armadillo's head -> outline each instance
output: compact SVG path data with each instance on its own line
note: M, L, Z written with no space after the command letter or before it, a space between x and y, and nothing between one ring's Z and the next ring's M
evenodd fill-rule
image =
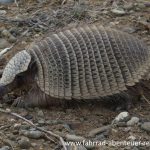
M6 66L2 75L2 78L0 78L0 96L3 96L4 95L6 90L5 87L6 87L14 81L17 75L21 73L26 71L27 70L29 65L31 61L31 56L26 50L22 50L24 51L19 52L13 57L11 59Z

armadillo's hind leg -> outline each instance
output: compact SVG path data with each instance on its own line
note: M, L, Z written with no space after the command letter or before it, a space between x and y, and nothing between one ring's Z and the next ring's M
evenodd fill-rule
M133 106L133 100L134 98L132 96L125 92L124 92L120 94L118 98L118 106L114 109L117 111L124 110L128 110L132 108Z
M107 104L109 105L106 105L112 109L112 110L117 111L124 110L128 110L133 107L133 99L135 99L131 96L133 95L131 95L126 92L121 92L123 93L116 94L112 96L105 97L104 99L106 103Z

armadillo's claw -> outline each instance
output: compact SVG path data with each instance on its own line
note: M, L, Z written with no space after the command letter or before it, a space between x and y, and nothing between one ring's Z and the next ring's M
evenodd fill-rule
M22 97L17 97L19 98L16 98L12 104L13 107L25 108L26 106L24 101Z

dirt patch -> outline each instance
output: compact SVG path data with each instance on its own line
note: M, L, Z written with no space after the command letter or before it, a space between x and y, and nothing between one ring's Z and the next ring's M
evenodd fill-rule
M149 0L138 0L134 1L128 0L119 0L115 1L111 0L106 1L104 0L96 0L75 2L70 0L66 1L62 6L63 1L55 0L25 0L23 1L18 1L18 6L14 3L4 4L0 5L0 37L8 42L8 46L3 44L3 49L12 45L14 45L12 49L5 56L0 62L0 68L1 70L11 57L17 52L28 47L34 40L34 42L50 34L54 33L70 28L86 24L90 24L94 23L118 29L143 39L150 46L150 4ZM102 107L101 105L91 104L84 104L64 109L60 105L60 108L55 107L50 110L37 108L28 110L15 108L12 107L11 110L32 121L37 125L54 132L60 132L64 134L69 133L67 134L82 136L88 139L102 141L106 140L109 141L149 141L150 133L141 129L141 125L145 122L150 122L150 105L145 101L141 101L128 111L132 117L135 116L141 120L136 125L132 126L126 126L126 123L119 126L113 126L110 131L97 134L94 138L89 138L88 135L91 130L111 124L113 119L119 114L119 112L115 112L107 107ZM16 150L24 149L37 150L51 150L55 149L57 150L62 149L59 143L50 142L46 137L40 137L36 139L31 138L25 139L24 130L32 131L36 130L21 120L1 113L0 116L0 147L7 149L12 147ZM108 144L101 146L92 149L100 149L105 150L110 149L114 150L117 149L128 150L132 149L137 150L145 150L150 148L150 147L141 145L135 146L128 145L114 146ZM0 105L1 108L8 108L11 106L5 105Z

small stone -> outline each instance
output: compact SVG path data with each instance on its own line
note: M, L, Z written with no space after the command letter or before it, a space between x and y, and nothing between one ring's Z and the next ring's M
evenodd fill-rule
M7 4L14 3L14 0L0 0L0 4Z
M4 39L0 38L0 49L3 49L9 46L9 43Z
M118 130L114 129L112 129L111 132L114 133L118 133Z
M44 115L44 114L42 110L39 110L37 114L38 117L42 117L43 119Z
M7 12L4 10L0 10L0 15L5 15Z
M127 122L127 126L133 126L139 122L139 118L137 117L133 117Z
M0 148L0 150L8 150L12 149L8 146L4 146Z
M21 125L20 128L20 130L27 130L31 127L28 125Z
M7 40L12 43L16 42L17 39L9 32L11 31L9 31L5 29L6 30L3 30L1 34L5 37L9 39Z
M130 118L130 116L128 112L122 112L117 116L116 117L113 121L112 123L125 122L129 120Z
M127 126L126 122L117 122L117 126L120 127L126 127Z
M30 141L27 137L23 137L18 141L18 145L19 143L20 148L25 149L29 149L31 146Z
M38 119L38 124L41 125L45 125L45 120L41 119L39 121Z
M146 4L140 3L138 4L138 8L143 9L147 6L144 5Z
M68 148L66 149L71 150L87 150L84 146L80 145L80 146L75 145L71 145L66 147Z
M106 138L104 134L99 134L101 135L97 135L94 139L94 141L100 141L105 139Z
M7 138L8 136L11 141L15 141L16 140L16 136L14 134L10 133L11 134L7 134Z
M19 124L17 123L14 124L14 129L19 130L21 126L20 122Z
M112 13L116 15L121 16L126 14L125 10L121 8L119 9L120 8L115 8L111 10Z
M132 141L136 140L136 137L135 137L131 135L131 136L128 137L128 139Z
M36 147L37 145L37 143L31 143L32 148L33 147Z
M67 140L72 141L81 141L85 140L85 138L80 136L73 135L69 134L67 134L66 137Z
M150 7L150 2L146 2L144 3L145 7Z
M4 29L1 34L5 37L8 38L12 35L11 34L8 30Z
M40 131L36 130L34 131L26 131L22 132L22 134L30 138L35 139L39 139L39 138L43 137L43 133Z
M129 2L130 3L126 3L124 6L125 11L126 10L130 10L134 8L134 4Z
M131 127L125 127L127 128L123 128L125 129L122 131L127 132L131 131Z
M141 125L141 129L146 130L144 131L150 132L150 122L145 122Z
M136 147L133 147L132 150L140 150Z
M10 43L13 43L17 41L17 39L12 35L11 35L8 40Z
M108 126L104 126L99 128L94 129L90 131L88 136L91 137L93 137L97 135L98 134L108 131L110 131L111 127L110 125L106 125Z

